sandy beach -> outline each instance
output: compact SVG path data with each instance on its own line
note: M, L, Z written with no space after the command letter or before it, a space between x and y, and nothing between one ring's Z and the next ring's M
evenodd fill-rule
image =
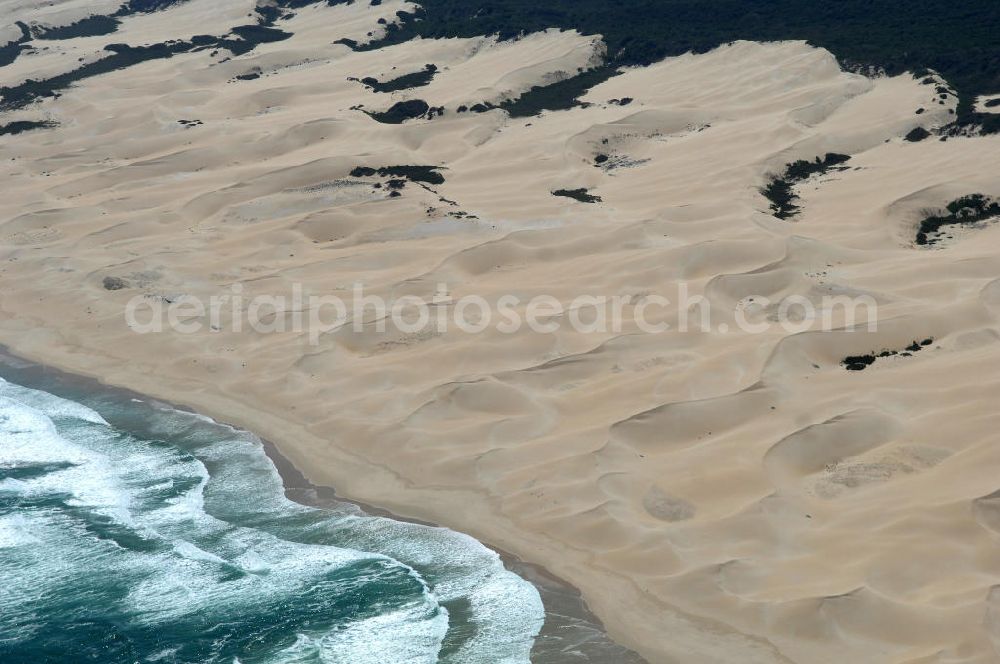
M575 586L614 639L653 662L995 662L1000 522L996 396L1000 387L1000 223L966 224L930 247L916 243L921 219L964 195L1000 195L1000 135L906 140L904 136L948 123L958 101L938 76L867 77L841 70L832 54L800 42L740 42L627 70L587 92L580 107L523 118L457 108L495 104L599 62L603 46L595 37L554 30L502 42L490 37L415 41L364 51L333 42L373 40L406 4L388 0L379 5L307 6L281 25L291 36L235 57L224 51L192 51L84 80L41 103L3 114L2 122L47 120L59 126L1 138L0 342L17 355L188 407L271 440L311 482L400 515L446 525L550 570ZM672 298L681 284L710 303L712 329L676 332L679 312L652 307L672 330L650 335L628 322L620 331L404 332L366 318L360 332L347 324L311 340L309 331L236 329L233 310L193 333L135 333L122 312L135 296L157 303L216 296L327 295L350 301L356 283L372 296L434 298L444 283L451 298L550 295L566 306L579 295L628 296L627 315L656 293ZM823 315L825 298L866 296L877 303L877 331L854 329L834 310L830 329L744 331L733 318L747 296L769 298L759 316L772 319L782 298L801 297ZM114 42L141 44L223 31L246 14L243 3L193 0L163 13L124 19ZM58 42L1 70L7 87L95 57L108 37L81 37ZM792 163L833 153L849 156L840 166L796 183L798 214L776 219L760 189ZM437 67L429 84L377 93L359 79L391 80L429 65ZM375 119L398 103L418 99L445 113L392 124ZM418 180L377 171L401 165L433 167L443 181ZM846 370L844 359L883 353L860 371ZM591 204L551 192L580 189L600 198Z
M439 531L435 524L405 519L379 507L347 500L328 487L314 485L269 441L259 439L254 435L211 420L176 405L149 399L146 395L104 385L94 379L65 373L50 366L34 363L12 355L6 349L0 348L0 379L30 389L41 389L64 398L73 395L89 395L107 404L127 404L138 412L132 412L130 417L162 432L163 423L148 417L152 413L166 414L164 419L179 417L218 431L230 433L259 445L274 466L286 497L295 503L331 514L349 514L353 517L385 519L393 523ZM617 662L624 664L641 664L642 659L613 642L604 634L602 625L588 609L579 591L540 566L522 561L508 552L497 551L504 567L536 587L544 607L545 619L531 649L531 661L559 663L568 661ZM0 527L0 535L11 535ZM254 496L244 496L244 500L253 501ZM142 435L133 429L131 435ZM414 543L419 551L418 538Z

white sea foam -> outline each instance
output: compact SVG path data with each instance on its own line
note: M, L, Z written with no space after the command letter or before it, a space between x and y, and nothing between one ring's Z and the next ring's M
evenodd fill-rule
M504 568L497 554L470 537L444 529L311 508L286 500L280 477L256 437L193 414L160 407L156 437L177 442L177 446L156 445L114 430L94 411L83 405L0 381L0 467L50 465L46 472L0 484L0 490L26 496L71 495L68 504L111 517L142 540L161 542L163 546L133 550L113 537L96 539L58 514L0 515L0 551L27 551L27 557L11 571L0 552L0 581L9 587L0 593L0 613L15 611L21 598L12 595L7 575L40 592L68 575L111 575L129 585L122 607L136 624L158 625L190 616L243 615L260 607L281 606L330 583L333 602L341 575L350 583L377 583L379 574L401 589L400 575L411 580L413 593L388 600L383 613L342 623L326 633L302 632L294 644L274 657L276 662L308 661L393 664L435 662L449 627L449 614L441 603L464 599L476 628L447 661L459 664L526 662L545 613L535 587ZM372 579L344 573L360 565Z
M430 620L424 619L415 611L396 612L377 616L352 623L344 629L329 633L315 643L322 661L334 664L342 662L388 662L402 664L433 664L438 661L438 655L441 643L448 629L448 614L442 607L436 616ZM284 660L278 658L276 663Z
M499 555L473 538L447 529L393 521L379 517L350 517L354 531L369 550L377 550L421 570L442 603L462 599L468 601L477 629L453 659L457 662L511 663L528 661L533 641L544 623L544 607L536 588L504 567Z
M40 543L40 539L31 533L32 526L31 521L22 515L18 514L12 514L10 515L0 515L0 549L18 547Z
M103 417L94 410L76 402L53 395L43 391L30 389L4 380L0 377L0 395L17 400L28 406L43 411L49 418L64 417L97 424L107 424Z
M66 502L70 505L89 508L107 515L122 523L131 523L131 518L128 509L128 496L116 482L108 459L103 455L64 438L47 412L39 409L44 407L45 399L30 399L36 406L30 406L18 399L0 396L0 467L17 468L36 466L53 466L62 468L19 482L17 491L26 495L63 494L71 496ZM65 407L63 403L52 402L53 407L62 415L73 410ZM90 411L81 406L80 415Z

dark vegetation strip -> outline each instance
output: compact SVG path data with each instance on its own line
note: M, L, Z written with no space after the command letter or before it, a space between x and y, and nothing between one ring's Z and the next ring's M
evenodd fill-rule
M219 45L238 55L248 52L261 43L268 43L286 40L293 35L268 25L244 25L231 28L230 34L237 36L239 40L235 41L225 36L219 40Z
M478 103L470 107L461 106L456 110L460 113L470 111L480 113L499 108L505 110L513 118L534 116L546 110L551 111L566 110L576 107L585 107L589 105L578 99L592 88L620 73L616 67L606 65L587 70L552 84L541 86L535 86L518 97L496 105L489 103ZM610 100L611 104L623 106L630 104L634 99L627 97L621 99Z
M552 196L567 197L583 203L595 203L602 202L602 198L599 196L590 194L586 188L580 188L571 190L565 189L559 189L551 192Z
M576 107L585 107L589 105L577 99L597 85L618 74L618 70L610 66L601 66L545 86L535 86L518 97L496 105L485 102L478 103L470 107L463 105L456 109L458 113L471 112L482 113L498 108L507 111L512 118L536 116L543 111L567 110ZM612 104L626 106L634 100L626 97L622 100L611 100Z
M30 31L35 39L44 40L63 40L84 37L101 36L116 32L121 22L113 16L93 15L64 26L47 27L43 26L33 26Z
M30 30L27 25L19 21L15 23L22 33L21 37L15 41L9 42L0 48L0 68L13 63L24 50L31 48L28 44L32 37Z
M401 24L388 24L383 38L363 45L348 39L341 42L357 50L371 50L417 38L469 37L493 34L504 40L548 28L575 29L586 35L602 35L608 48L607 69L630 65L645 65L673 55L704 52L739 39L762 41L802 39L833 52L848 70L875 67L891 75L930 68L938 72L956 88L959 100L953 132L980 126L985 133L1000 132L1000 114L975 112L973 102L976 96L1000 91L1000 2L956 3L952 0L911 0L901 12L898 0L839 0L835 2L805 2L798 0L632 0L626 4L605 0L422 0L416 13L397 12ZM587 79L531 93L537 97L509 102L514 113L528 112L530 108L572 107L581 90L596 83ZM277 0L258 11L261 25L269 27L298 7L325 2L331 6L356 0ZM154 11L174 3L170 0L130 0L120 12ZM117 59L118 68L157 56L136 46L130 57ZM62 78L63 86L99 72L105 65ZM26 101L8 88L4 96L5 107ZM35 81L35 93L62 88L56 85ZM163 58L180 51L175 47L162 49ZM600 74L585 72L579 76L598 78ZM19 49L16 43L0 59Z
M399 102L391 106L388 110L380 112L373 112L366 111L364 112L377 121L388 124L400 124L409 119L414 119L424 117L429 111L430 107L425 101L418 99Z
M762 41L801 39L832 52L848 70L874 66L891 75L932 68L958 89L959 102L955 127L982 126L985 132L1000 132L1000 115L974 112L974 97L1000 91L1000 2L955 3L951 0L911 0L901 12L898 0L839 0L835 2L806 2L795 0L631 0L627 4L605 0L477 0L422 0L417 14L399 13L401 25L388 25L385 38L369 44L342 41L360 51L400 43L416 36L428 38L461 37L496 34L503 40L552 27L577 30L586 35L602 34L609 52L608 66L645 65L669 56L690 52L700 53L739 39Z
M789 164L781 176L773 179L760 191L771 203L770 208L774 216L780 219L789 219L801 210L797 203L799 199L794 190L793 186L818 173L825 173L834 167L849 160L850 156L836 153L827 153L824 158L816 157L815 161L800 160Z
M511 117L527 117L536 115L545 110L553 111L562 110L586 105L577 98L617 74L617 68L610 66L602 66L581 73L577 75L546 86L536 86L515 99L503 102L499 107L508 112Z
M114 16L121 17L128 15L142 13L149 13L163 10L175 5L182 4L188 0L129 0L121 6Z
M376 92L382 93L386 93L425 86L429 84L438 70L436 66L432 64L426 64L423 70L403 75L385 82L381 82L373 77L367 77L360 79L353 78L348 80L358 81Z
M111 15L91 15L69 24L60 26L48 26L40 25L28 27L21 22L17 23L28 36L40 40L63 40L83 37L102 36L116 32L120 25L120 19L139 13L148 13L161 10L180 3L187 0L129 0ZM8 64L0 56L0 66Z
M590 70L578 72L575 76L544 86L535 86L517 98L505 101L498 105L483 102L470 107L459 107L459 112L471 111L480 113L499 108L505 110L513 117L527 117L535 115L544 110L562 110L585 105L577 99L597 85L617 74L617 66L601 66ZM401 43L420 36L431 36L425 32L423 22L435 19L427 17L442 9L433 3L428 3L430 12L421 7L415 13L397 12L399 23L387 25L383 38L364 44L347 38L336 41L359 53ZM441 33L442 37L462 36L469 37L485 34L496 34L502 39L512 39L518 37L523 31L510 26L505 29L473 33L466 33L460 30L454 34Z
M0 110L10 110L20 108L40 99L55 96L61 91L80 80L122 69L143 62L151 60L169 58L176 54L192 51L196 46L197 36L189 42L176 42L134 47L123 44L112 44L104 47L111 55L83 65L77 69L42 80L29 79L18 85L7 87L0 87ZM210 37L205 44L213 44L217 41Z
M253 50L258 44L279 41L290 38L292 34L273 27L274 21L286 14L285 7L297 7L316 3L312 0L278 0L273 12L270 7L258 12L258 25L235 26L224 36L197 35L186 41L172 40L162 43L135 47L125 44L109 44L103 49L112 54L68 72L41 80L29 79L18 85L0 88L0 111L22 108L42 98L58 96L59 92L81 80L129 67L146 61L169 58L182 53L218 48L226 49L234 55L241 55ZM187 0L129 0L109 17L89 17L115 20L134 14L155 12L183 3ZM31 29L18 21L23 34L21 40L0 49L0 66L12 63L24 48L30 48ZM337 4L337 0L326 0L331 4Z
M937 244L942 238L942 228L953 225L971 225L987 220L1000 218L1000 203L981 194L973 194L952 201L946 207L947 214L927 216L921 223L916 236L916 244L927 246Z
M15 121L7 124L0 125L0 135L16 135L28 131L39 129L56 127L58 123L51 121Z
M111 55L83 65L77 69L42 80L27 80L18 85L0 88L0 111L21 108L42 98L53 97L76 82L95 76L126 68L147 61L170 58L174 55L212 48L224 48L236 55L244 54L262 43L278 41L290 38L292 34L268 26L258 25L235 26L229 34L221 37L206 35L193 36L189 41L172 41L145 46L130 46L126 44L109 44L103 49Z
M422 182L433 185L444 184L445 178L437 171L441 168L434 166L401 165L376 168L358 166L349 173L353 177L372 177L376 175L383 177L394 177L406 179L415 182Z
M424 100L414 99L395 103L387 111L363 111L370 117L381 123L390 124L401 124L407 120L423 118L431 119L437 115L443 115L446 110L442 107L431 107Z
M903 350L884 350L877 354L871 353L864 355L845 357L840 364L850 371L862 371L870 366L880 359L896 356L908 357L928 346L934 342L933 338L927 338L920 342L914 341Z

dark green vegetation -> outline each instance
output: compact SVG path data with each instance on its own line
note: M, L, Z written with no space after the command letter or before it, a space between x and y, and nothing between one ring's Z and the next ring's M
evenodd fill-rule
M19 21L15 23L22 31L24 37L20 40L9 43L0 49L0 67L14 62L21 49L16 49L11 57L4 52L32 39L47 40L62 40L83 37L100 36L114 33L120 25L120 19L138 13L148 13L161 10L187 0L130 0L120 6L116 12L110 15L93 15L64 26L29 26Z
M57 126L57 123L52 121L15 121L7 124L0 125L0 136L5 135L15 135L27 131L36 129L51 128Z
M508 112L511 117L527 117L535 115L544 110L561 110L585 105L577 99L593 87L615 76L616 68L603 66L579 74L573 77L545 86L535 86L517 98L503 102L500 107Z
M438 185L444 183L446 179L438 171L440 167L430 166L400 165L383 167L377 169L373 168L360 166L353 169L350 174L353 177L370 177L374 176L402 178L414 182L422 182L433 185Z
M415 119L429 116L433 110L427 103L419 99L414 99L395 103L388 110L380 112L365 111L366 114L379 122L387 124L400 124L405 121L411 119Z
M148 13L162 10L174 5L181 4L187 0L127 0L116 13L115 16L121 16L129 14L142 13Z
M602 202L602 198L599 196L589 194L587 188L580 188L571 190L563 189L552 191L551 194L555 196L566 197L585 203L595 203Z
M648 64L668 56L690 52L703 52L738 39L763 41L801 39L834 52L844 67L860 70L872 67L892 75L908 71L925 73L928 68L939 72L957 91L959 103L952 134L980 125L986 133L1000 131L1000 114L976 113L973 108L974 96L1000 92L1000 1L972 0L960 3L943 0L913 0L903 5L894 0L837 0L833 2L779 0L579 0L422 0L416 13L397 12L401 25L388 24L384 38L368 44L340 40L355 50L369 50L419 37L469 37L494 33L504 40L551 27L579 30L582 34L601 34L609 50L605 65L556 84L536 88L504 105L511 114L526 115L543 109L572 108L580 94L613 74L619 66ZM0 108L12 108L53 93L77 80L156 57L167 57L181 50L183 42L131 48L131 55L44 81L31 82L21 89L0 90L4 98ZM278 0L258 10L260 26L267 28L296 9L319 2L335 4L365 0ZM264 33L232 39L208 36L212 46L227 48L238 54L276 36ZM130 0L110 18L165 8L176 0ZM14 60L25 44L14 42L0 48L0 66Z
M86 37L106 35L115 32L120 24L119 19L109 16L93 15L65 26L51 27L33 27L31 31L34 38L42 40L62 40L80 37Z
M849 160L850 156L836 153L827 153L822 159L818 157L813 161L799 160L788 165L782 175L774 179L760 191L771 203L770 208L774 216L780 219L787 219L798 213L800 209L796 203L798 198L793 189L794 185L807 179L814 174L825 173L832 168Z
M119 277L111 276L105 276L102 282L103 288L110 291L125 289L129 287L129 285L127 281Z
M169 58L177 54L212 49L226 49L234 55L241 55L253 50L258 44L285 40L293 35L273 27L274 21L282 15L282 10L258 12L258 24L235 26L226 36L196 35L187 40L172 40L162 43L134 47L126 44L109 44L103 49L112 54L68 72L43 80L29 79L16 86L0 87L0 111L21 108L42 98L53 97L76 82L94 76L126 68L145 61ZM129 0L109 17L94 16L89 18L115 20L132 14L159 11L186 0ZM12 63L23 49L30 48L31 31L22 23L17 23L24 35L21 39L0 49L0 66ZM301 6L314 3L309 0L278 0L278 6Z
M189 42L178 42L170 44L159 44L151 46L131 47L124 44L112 44L105 47L112 55L84 65L75 70L43 80L29 79L18 85L7 87L0 87L0 110L9 110L23 107L41 98L57 96L58 92L83 79L124 68L144 61L171 57L176 54L192 50L194 45Z
M904 140L910 142L919 142L931 136L930 132L922 127L916 127L904 136Z
M896 356L910 357L915 353L932 344L934 338L927 338L920 342L914 341L902 351L896 350L884 350L877 354L873 353L857 356L849 356L844 358L840 364L850 371L861 371L875 363L878 359Z
M381 82L373 77L367 77L360 79L360 82L371 89L376 92L385 93L398 91L412 88L425 86L429 84L438 70L436 66L432 64L426 64L423 70L403 75L385 82ZM357 81L359 79L349 79Z
M833 52L846 68L876 67L891 75L933 68L957 89L960 100L956 123L963 126L983 125L985 131L1000 131L1000 116L973 112L973 97L1000 91L1000 3L989 0L972 0L960 3L944 0L914 0L903 5L895 0L839 0L832 2L793 0L631 0L627 2L598 0L422 0L418 14L404 14L402 27L390 25L384 39L370 45L349 44L360 51L401 42L413 37L468 37L494 33L505 39L552 27L578 30L584 34L602 34L608 47L608 66L648 64L667 56L707 50L740 39L763 41L802 39Z
M463 105L460 106L455 110L459 113L471 112L480 113L484 113L499 107L491 103L476 103L470 107Z
M1000 203L981 194L974 194L954 200L946 206L947 214L929 216L921 222L916 237L916 245L934 245L942 239L942 228L952 225L970 225L987 220L1000 218Z
M22 51L30 48L28 43L33 38L27 25L19 21L15 23L22 33L21 37L0 47L0 67L7 66L15 61Z
M235 55L241 55L252 50L259 44L282 41L291 37L292 33L285 32L276 28L264 25L245 25L233 27L230 34L238 38L233 40L231 36L222 37L218 41L218 46L227 49Z
M83 65L77 69L42 80L29 79L18 85L0 88L0 111L21 108L42 98L52 97L76 82L94 76L125 68L146 61L169 58L178 54L213 48L223 48L238 56L248 52L261 43L279 41L290 38L292 34L264 25L235 26L229 34L219 37L198 34L187 41L175 41L135 47L125 44L109 44L103 49L111 55Z

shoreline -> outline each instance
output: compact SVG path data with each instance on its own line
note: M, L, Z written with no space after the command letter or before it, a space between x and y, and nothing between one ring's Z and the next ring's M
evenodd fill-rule
M612 661L602 661L597 664L646 664L645 660L610 637L601 621L590 609L581 591L540 564L529 562L510 552L477 538L482 545L498 554L505 567L533 585L540 594L545 610L545 622L536 639L543 637L551 630L550 617L554 615L571 620L581 629L593 629L598 636L589 638L605 638L611 647L623 649L623 658ZM257 434L253 430L213 416L209 416L217 423L250 433L259 440L264 452L274 466L281 480L285 495L288 499L310 507L327 508L340 504L353 505L365 514L401 522L433 527L448 527L434 522L400 515L379 506L340 495L334 487L314 483L270 440ZM55 379L64 383L86 388L93 386L122 398L140 400L197 415L204 414L193 407L145 394L129 388L109 384L94 376L84 375L20 356L4 344L0 344L0 377L18 382L9 376L9 371L28 373L28 387L46 389L29 383ZM536 661L534 650L531 661ZM565 624L555 627L565 629Z
M620 645L609 638L602 622L590 609L579 589L550 571L542 565L525 561L516 555L477 539L482 544L499 555L505 567L530 583L539 591L545 608L546 622L539 634L541 638L550 630L549 621L551 613L557 613L561 616L583 621L589 626L597 630L615 645ZM439 524L422 520L403 517L380 507L337 495L335 487L315 485L270 441L259 438L266 453L281 477L286 497L301 504L322 508L338 503L354 505L367 515L384 517L396 521L432 527L444 527ZM613 662L603 661L594 664L647 664L639 656L629 651L627 658ZM192 412L188 409L168 404L172 407Z
M948 129L968 105L946 72L858 69L810 41L736 41L623 69L578 97L581 105L516 119L502 109L470 110L542 89L613 54L593 34L545 29L503 41L470 30L463 38L379 42L405 1L306 3L277 22L288 37L237 55L201 49L90 78L10 120L50 120L59 126L11 136L2 217L0 341L20 356L191 409L269 440L310 483L414 521L437 523L539 565L578 589L611 638L655 664L917 661L938 656L983 663L995 660L999 577L998 412L989 397L1000 389L1000 223L948 228L934 248L919 245L921 221L978 199L1000 199L1000 136ZM245 24L246 8L192 0L166 12L122 21L115 42L166 45ZM47 81L107 56L99 39L54 41L44 57L19 58L10 75ZM425 87L380 94L363 80L390 81L427 63L438 71ZM387 125L371 117L418 97L428 117ZM777 177L795 209L771 210L766 192ZM268 494L291 508L255 442L254 459L267 467ZM826 174L799 178L829 155L851 157ZM531 604L535 632L542 610L530 589L518 583ZM588 204L552 193L584 190L596 199ZM491 570L502 572L497 556L475 545Z

